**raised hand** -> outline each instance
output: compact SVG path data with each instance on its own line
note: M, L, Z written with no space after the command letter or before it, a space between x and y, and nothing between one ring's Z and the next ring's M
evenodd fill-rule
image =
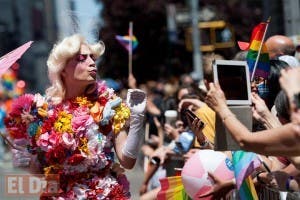
M219 84L217 83L210 83L209 86L209 90L205 99L205 101L209 107L211 107L214 111L219 112L224 108L226 108L227 107L226 100L224 93L221 89Z
M129 89L127 95L126 103L130 109L130 110L133 115L138 114L143 114L145 111L146 106L146 102L147 98L146 97L146 93L143 91L139 89Z
M213 174L209 172L208 173L209 177L213 180L214 184L212 188L207 192L206 193L199 196L200 200L202 198L208 197L212 197L212 199L226 199L226 197L232 189L234 189L235 184L233 180L223 181L221 180Z

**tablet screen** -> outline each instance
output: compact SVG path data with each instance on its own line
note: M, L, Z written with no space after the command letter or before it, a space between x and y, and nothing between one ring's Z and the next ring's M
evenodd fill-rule
M227 100L228 105L251 105L250 87L249 74L248 67L246 63L247 62L239 61L216 60L214 64L214 76L215 82L219 82L220 86L224 93Z

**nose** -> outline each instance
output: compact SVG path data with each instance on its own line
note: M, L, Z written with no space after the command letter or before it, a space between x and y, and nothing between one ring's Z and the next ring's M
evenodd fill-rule
M88 55L87 61L90 67L91 66L95 66L95 61L92 57L92 55Z

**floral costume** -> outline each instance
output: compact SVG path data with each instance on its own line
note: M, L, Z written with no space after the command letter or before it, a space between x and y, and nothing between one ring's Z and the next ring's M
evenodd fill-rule
M15 140L26 140L26 148L31 154L36 155L37 161L46 178L53 174L58 175L59 179L59 191L52 196L41 196L41 199L129 199L130 195L128 182L124 174L118 175L111 168L117 163L114 163L114 154L112 150L113 144L114 134L118 134L124 126L130 115L130 110L123 102L114 108L114 114L109 118L104 119L103 111L107 103L119 97L115 95L113 90L106 87L103 82L98 85L97 98L93 100L87 97L78 97L74 99L65 101L59 104L55 105L40 95L25 94L14 101L10 115L5 119L5 123L11 137Z

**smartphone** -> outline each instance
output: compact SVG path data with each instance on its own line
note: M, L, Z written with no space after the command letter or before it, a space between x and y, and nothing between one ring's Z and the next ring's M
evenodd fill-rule
M190 118L192 122L195 118L199 119L201 124L200 123L200 128L204 128L204 124L205 126L204 122L195 115L194 112L190 111L192 110L186 109L185 108L185 112L184 110L186 116Z
M195 136L194 133L193 133L189 131L186 131L181 133L178 140L175 144L176 144L173 150L175 153L179 154L183 154L188 152L193 145Z

